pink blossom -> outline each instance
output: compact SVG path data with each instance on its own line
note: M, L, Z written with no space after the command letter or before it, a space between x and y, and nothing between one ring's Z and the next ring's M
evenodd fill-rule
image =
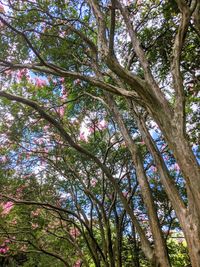
M72 266L75 267L80 267L82 262L80 259L76 261L76 263Z
M123 196L126 197L128 196L128 192L122 192Z
M17 72L17 76L18 80L21 80L27 73L27 69L22 69Z
M45 131L47 131L50 127L50 125L45 125L43 129Z
M66 202L66 197L59 197L61 198L57 201L57 205L60 206L64 205Z
M35 79L35 85L39 88L46 86L47 84L46 80L41 79L37 77Z
M38 138L35 142L39 145L41 145L45 142L44 138Z
M11 221L12 226L13 225L16 225L17 224L17 220L15 219Z
M62 106L63 107L59 107L57 110L57 111L61 118L62 117L63 117L65 112L65 108Z
M104 119L100 121L98 125L98 127L100 130L104 130L107 126L107 123Z
M10 69L9 69L5 71L6 76L7 75L11 75L13 71Z
M81 132L79 136L80 140L85 141L87 142L88 140L88 136L84 133L86 132Z
M77 79L74 81L75 85L79 85L81 82L81 80L79 79Z
M5 254L9 251L9 247L0 247L0 254Z
M89 127L88 131L90 132L88 133L93 133L94 131L94 127Z
M94 179L91 179L90 183L93 188L97 183L97 180L93 178Z
M37 229L39 227L38 223L31 223L31 226L33 230Z
M6 163L7 162L7 158L4 154L4 156L2 156L0 160L2 163Z
M1 206L3 210L1 213L2 215L6 215L9 214L10 210L12 209L14 205L13 202L9 201L3 204L1 204Z
M153 173L157 172L157 168L155 166L151 166L151 170Z
M174 165L174 169L175 171L179 171L180 169L179 165L176 163Z
M72 228L72 230L71 228L69 232L71 236L71 237L76 238L81 235L80 234L80 233L78 229L76 228Z
M61 97L61 101L66 101L68 95L67 94L63 94Z
M66 78L62 77L59 79L62 84L65 80L65 79Z
M31 214L33 217L37 217L41 212L41 209L37 208L39 209L35 209L37 210L31 212Z

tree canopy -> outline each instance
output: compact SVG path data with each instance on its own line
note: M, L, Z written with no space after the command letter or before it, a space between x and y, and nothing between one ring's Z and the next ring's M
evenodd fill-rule
M1 119L0 126L0 184L2 189L0 196L0 265L5 266L54 266L93 267L158 266L162 267L175 266L200 266L200 185L199 162L199 130L200 44L200 1L174 0L170 1L142 0L77 0L8 0L0 0L0 27L1 31L0 50L0 115Z

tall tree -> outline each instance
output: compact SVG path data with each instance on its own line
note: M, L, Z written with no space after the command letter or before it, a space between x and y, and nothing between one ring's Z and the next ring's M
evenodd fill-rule
M191 146L195 140L195 128L190 134L191 126L190 119L192 110L196 108L196 101L199 85L199 20L200 6L197 0L187 1L182 0L157 2L153 1L99 1L95 0L81 1L36 1L2 1L0 8L1 34L1 44L0 61L2 76L2 87L0 91L0 98L18 102L24 105L24 120L28 121L30 108L37 112L38 116L54 127L55 133L60 135L65 143L76 151L92 161L98 166L110 182L117 193L140 238L144 254L154 266L170 266L166 246L153 195L149 176L145 168L145 157L141 152L141 146L137 140L142 138L146 145L145 149L157 168L160 180L167 195L174 209L187 241L192 267L200 266L200 181L199 166ZM69 118L74 116L70 105L75 99L79 101L78 110L84 105L83 112L87 111L91 101L81 100L82 94L86 94L92 100L99 100L110 113L115 122L130 152L149 219L154 245L153 247L134 213L133 208L127 200L115 178L116 174L111 171L109 164L92 148L81 143L80 139L87 141L87 137L83 133L77 139L77 129L70 127L71 122ZM180 191L180 186L171 174L168 163L163 156L162 150L156 141L155 132L150 128L153 123L158 127L159 135L165 145L169 147L170 158L174 158L177 167L181 172L187 193L187 199ZM135 138L127 117L134 123L138 133ZM72 98L67 99L66 89ZM112 250L109 250L110 260L112 257ZM10 102L5 101L5 105L9 106ZM21 118L19 110L17 117Z

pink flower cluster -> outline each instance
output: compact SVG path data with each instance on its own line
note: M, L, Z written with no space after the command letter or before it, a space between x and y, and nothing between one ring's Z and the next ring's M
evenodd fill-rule
M7 158L4 154L0 159L1 164L2 163L6 163L7 162Z
M176 162L174 165L174 170L178 172L179 170L180 172L180 168L178 164Z
M27 75L27 69L22 69L18 71L16 77L17 75L18 80L20 80L25 76Z
M80 79L76 79L74 82L75 85L79 85L81 82L81 80Z
M94 178L92 178L90 182L91 186L93 187L97 184L97 180Z
M1 213L2 215L6 215L9 214L10 211L14 206L13 202L9 201L8 202L1 204L1 206L3 210Z
M34 230L38 228L39 227L38 223L31 223L31 228Z
M77 228L72 228L72 230L71 228L69 232L71 236L71 237L76 238L80 236L80 232L79 231Z
M14 72L10 69L9 69L4 72L4 73L9 76L10 75Z
M36 217L40 215L41 211L41 209L37 208L39 209L35 209L37 210L31 212L31 215L34 217Z
M57 113L61 116L59 117L63 117L65 112L65 110L64 106L57 108Z
M9 250L8 243L9 245L10 241L11 240L7 239L3 241L5 242L0 246L0 254L6 254Z
M66 78L62 77L59 79L61 83L64 83L65 79Z
M14 219L10 222L12 225L17 225L17 221L18 220Z
M84 131L80 133L79 137L81 141L83 141L87 142L88 140L88 136Z
M40 78L36 77L35 79L35 83L36 87L40 88L46 86L47 84L46 80L44 80Z
M73 266L74 267L80 267L82 263L82 262L79 258Z
M7 247L0 247L0 254L5 254L9 251L9 247L5 246Z
M104 119L100 121L97 126L100 130L104 130L107 126L107 123Z
M87 123L84 125L82 125L81 130L79 135L79 139L82 141L88 142L88 139L91 134L95 131L95 128L100 131L106 129L108 124L107 123L104 119L100 121L89 127Z

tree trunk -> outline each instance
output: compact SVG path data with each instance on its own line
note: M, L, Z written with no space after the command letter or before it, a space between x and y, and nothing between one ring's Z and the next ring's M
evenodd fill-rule
M188 248L190 259L192 266L193 267L200 267L200 230L198 226L194 224L193 219L192 217L188 216L186 223L187 223L184 228L184 232ZM190 219L192 219L191 221L190 223Z
M148 149L151 153L153 157L159 172L161 181L170 200L178 218L182 229L184 233L187 242L189 253L190 258L193 266L198 267L200 266L200 222L196 212L195 206L193 202L193 193L191 197L188 189L188 207L187 209L180 196L172 178L171 178L169 173L165 165L164 161L151 136L148 131L146 126L144 120L135 114L136 119L141 133L144 139Z
M163 236L156 209L153 198L148 180L143 165L142 159L140 153L131 136L125 124L116 104L115 104L114 100L110 94L106 94L106 99L107 103L110 108L111 113L117 123L121 133L123 137L127 147L131 153L133 162L135 166L137 178L140 186L143 199L145 206L146 206L149 219L149 222L154 241L155 247L155 252L154 250L157 266L161 266L165 267L170 266L170 264L166 246Z
M132 226L132 235L134 250L134 254L132 260L133 263L135 267L140 267L139 252L139 248L137 243L136 234L135 228L133 224Z
M185 178L187 189L189 192L189 200L193 202L188 205L193 205L193 209L195 210L196 215L199 219L199 223L200 221L200 170L199 165L190 146L188 141L184 135L180 133L177 133L177 131L171 131L171 135L170 136L166 136L169 146L172 150L174 154L176 160L179 165L181 171L184 178Z

